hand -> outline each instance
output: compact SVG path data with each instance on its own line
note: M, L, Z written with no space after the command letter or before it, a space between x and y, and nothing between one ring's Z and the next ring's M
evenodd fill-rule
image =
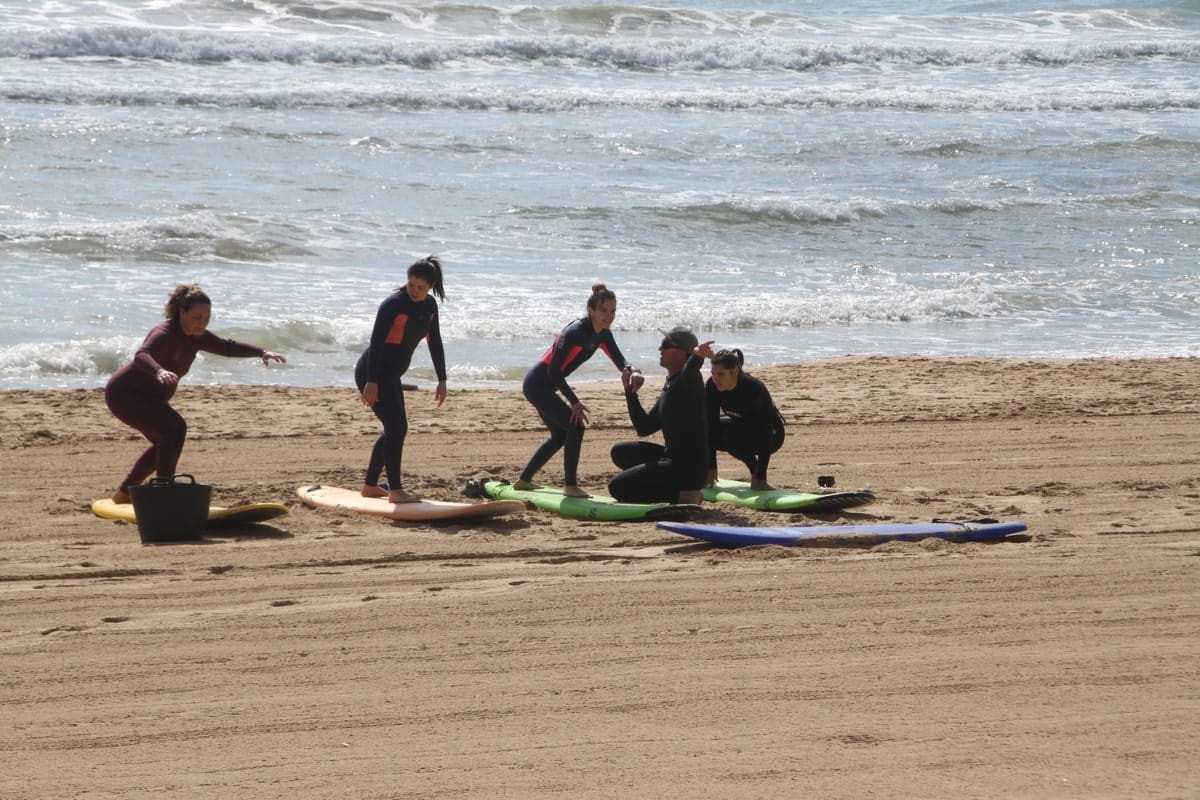
M644 382L644 377L640 372L629 366L623 368L621 375L623 388L627 391L636 393L640 389Z
M269 351L264 351L261 357L265 367L269 364L270 361L275 361L279 363L286 363L286 359L283 355Z
M694 348L693 353L707 359L711 359L714 355L714 352L711 347L715 340L709 340L699 344Z
M435 390L435 398L437 406L441 407L447 397L447 384L445 380L439 381Z
M157 379L161 384L170 386L177 385L179 381L179 376L175 373L165 369L160 368L156 375Z
M571 405L570 422L573 425L585 426L588 424L590 411L582 402L577 401Z
M361 402L368 407L372 406L378 401L379 397L378 384L375 382L367 382L361 394Z

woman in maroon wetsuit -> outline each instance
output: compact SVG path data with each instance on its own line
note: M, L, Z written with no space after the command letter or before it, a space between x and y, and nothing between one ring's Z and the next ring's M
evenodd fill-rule
M152 474L162 477L173 477L186 436L186 422L169 404L182 377L187 374L198 352L203 351L229 357L259 357L266 364L271 361L286 362L285 357L257 346L220 338L207 329L211 315L211 300L198 285L178 285L168 298L164 310L166 320L148 333L132 361L115 372L106 385L105 398L108 408L118 419L142 433L152 443L137 460L112 497L115 503L131 503L129 487L139 484Z

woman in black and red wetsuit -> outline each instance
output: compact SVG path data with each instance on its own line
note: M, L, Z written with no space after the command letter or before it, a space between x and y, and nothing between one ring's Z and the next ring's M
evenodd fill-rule
M523 393L535 408L549 431L549 437L533 454L514 487L518 489L539 488L533 481L537 473L560 448L564 451L564 495L584 498L589 494L578 486L577 469L585 427L589 420L589 409L579 399L565 379L598 350L603 350L619 371L624 370L628 364L617 346L610 329L616 315L616 296L604 283L595 283L587 303L587 316L572 322L562 329L549 349L527 373L523 383Z
M266 364L271 361L286 362L283 356L257 346L220 338L207 329L211 316L211 299L198 285L178 285L167 300L164 310L166 320L148 333L132 361L115 372L106 385L105 400L109 409L118 419L142 433L152 443L137 460L112 497L115 503L131 503L129 487L139 484L153 473L160 477L173 477L187 433L186 421L169 405L179 382L188 372L198 352L203 351L229 357L259 357Z
M408 425L402 378L409 367L415 350L422 341L426 341L438 380L434 398L440 408L447 396L447 378L444 350L439 327L437 302L431 295L444 300L442 265L436 256L430 256L412 264L407 271L407 282L382 302L377 312L368 348L362 353L355 367L355 379L363 404L370 406L384 427L373 447L361 492L366 497L387 497L393 503L416 502L420 499L402 488L401 462ZM378 485L380 475L386 469L388 491Z

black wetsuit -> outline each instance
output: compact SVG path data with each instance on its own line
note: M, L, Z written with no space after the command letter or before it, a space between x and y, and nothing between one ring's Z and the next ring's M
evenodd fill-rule
M413 302L403 287L385 299L378 309L369 345L360 357L355 368L355 380L360 393L369 381L378 384L378 401L371 407L383 425L383 431L374 444L365 476L365 485L377 485L382 470L386 470L390 488L402 487L401 462L408 426L402 381L402 377L409 367L415 350L422 340L427 341L432 362L439 381L446 381L445 355L438 322L436 299L429 295L422 302Z
M661 430L665 446L646 441L628 441L615 444L611 452L614 463L623 470L609 482L609 491L614 498L623 502L677 502L681 491L700 490L705 483L708 448L705 390L700 371L705 359L693 354L679 373L668 378L653 407L648 411L644 410L636 393L626 390L626 399L630 418L639 436L646 436Z
M523 393L539 413L550 434L532 456L520 476L522 480L531 481L557 451L564 448L564 484L577 486L577 470L585 426L570 421L570 406L579 401L565 378L593 356L597 349L603 350L619 371L628 365L608 328L596 332L587 317L569 323L558 335L552 345L526 375L523 384Z
M187 374L198 352L203 351L229 357L262 357L265 350L256 346L218 337L209 330L195 337L187 335L177 320L173 319L159 324L148 333L132 361L115 372L106 384L105 399L108 408L118 419L142 433L152 443L137 460L118 488L122 491L139 484L153 473L162 478L174 475L187 432L186 421L169 404L178 386L159 383L157 376L160 369L175 373L181 379Z
M771 455L781 447L785 437L784 421L764 383L743 371L734 387L727 391L719 391L710 377L706 384L706 392L709 444L709 469L717 469L717 450L726 451L746 465L754 478L765 480Z

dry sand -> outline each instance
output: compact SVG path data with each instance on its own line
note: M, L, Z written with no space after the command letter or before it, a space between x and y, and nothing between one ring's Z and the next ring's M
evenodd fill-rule
M990 545L926 542L860 548L714 548L656 530L652 523L588 523L535 512L481 524L435 526L398 523L298 506L293 490L312 481L356 487L378 424L349 390L188 386L176 398L192 429L180 468L215 486L214 503L282 500L292 514L269 524L214 531L202 545L142 546L133 525L93 518L89 501L109 493L143 444L107 414L99 391L0 393L0 798L50 798L1197 798L1200 784L1200 359L1048 361L898 358L848 358L755 372L770 385L790 424L788 441L772 465L775 484L812 490L818 474L835 474L839 488L871 488L879 502L841 515L789 517L707 505L708 521L752 525L993 517L1026 521L1027 539ZM409 397L408 488L448 501L474 475L513 477L543 435L519 392L455 391L440 410L427 389ZM594 414L580 473L585 487L604 488L610 443L631 436L616 380L577 387ZM722 458L722 474L741 478L741 468ZM542 477L561 479L558 457Z

